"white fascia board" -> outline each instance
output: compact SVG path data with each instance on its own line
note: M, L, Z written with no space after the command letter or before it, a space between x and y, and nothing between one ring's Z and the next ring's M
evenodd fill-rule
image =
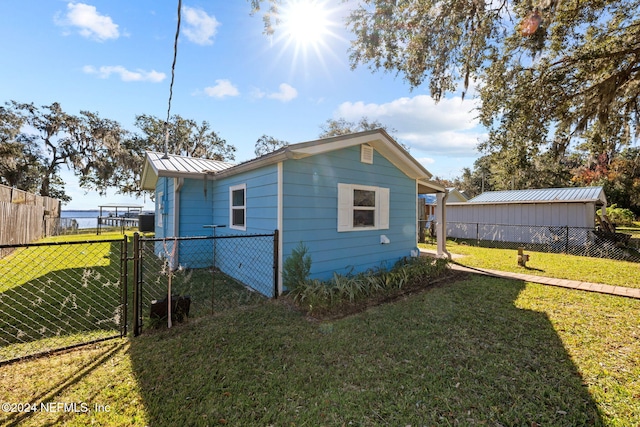
M292 146L291 151L293 154L293 158L298 159L314 155L365 144L369 144L384 157L411 178L416 179L424 179L429 180L433 175L393 140L381 131L367 133L353 137L341 137L328 138L327 141L319 140Z
M241 173L251 171L266 166L279 163L290 158L293 158L288 150L284 150L271 156L268 155L258 159L246 162L218 172L211 171L207 171L207 174L211 175L215 181L215 179L231 176Z
M158 171L150 160L148 152L146 153L144 162L143 171L141 178L141 185L142 189L147 190L155 190L155 185L158 179Z
M354 146L358 146L362 144L372 144L376 139L380 139L381 134L377 134L370 135L370 134L347 138L329 138L325 141L321 140L312 141L308 143L303 143L293 147L291 151L294 155L294 158L302 158L314 155Z
M392 141L379 139L370 143L371 145L384 157L410 177L414 179L427 180L431 179L432 174L414 158L402 148Z

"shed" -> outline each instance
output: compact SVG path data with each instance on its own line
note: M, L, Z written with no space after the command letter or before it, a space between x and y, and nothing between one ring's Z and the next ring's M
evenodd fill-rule
M424 205L424 214L422 219L428 221L435 219L436 211L437 199L435 194L420 194L419 197L422 201L421 205ZM448 205L453 203L457 203L464 202L468 201L468 197L462 192L452 187L447 187L446 190L448 195L445 203Z
M602 187L579 187L575 188L562 188L534 189L486 192L463 203L452 203L447 206L448 236L462 238L476 238L478 226L489 224L504 227L494 232L506 236L517 233L519 237L507 241L522 241L522 230L509 229L508 227L526 226L533 227L569 227L594 229L596 225L596 210L602 208L606 210L607 200ZM536 234L535 229L531 228L531 234Z
M228 163L147 152L142 177L142 187L156 192L156 237L195 236L203 234L203 224L224 224L219 233L247 234L279 231L279 267L300 242L304 242L312 259L311 278L328 279L335 273L361 272L371 268L390 267L401 258L410 256L417 243L418 193L432 193L445 194L445 189L431 180L431 174L383 130L374 130L290 145L255 159L235 165ZM444 222L438 247L440 256L444 254ZM281 271L278 271L278 292L282 292ZM233 277L234 271L223 271Z

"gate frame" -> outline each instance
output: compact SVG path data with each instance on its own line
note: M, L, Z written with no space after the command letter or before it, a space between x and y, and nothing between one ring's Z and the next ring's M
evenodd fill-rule
M15 244L4 244L0 245L0 249L12 249L45 246L59 246L83 244L95 244L120 242L121 247L120 254L120 265L119 270L120 282L119 286L120 290L120 297L119 304L120 314L119 334L55 348L0 361L0 366L11 364L29 359L33 359L66 351L88 345L119 338L125 338L127 334L128 312L128 288L127 284L128 278L128 273L127 262L132 259L127 257L127 252L128 239L125 234L122 239L91 240L73 241L49 242L38 242Z

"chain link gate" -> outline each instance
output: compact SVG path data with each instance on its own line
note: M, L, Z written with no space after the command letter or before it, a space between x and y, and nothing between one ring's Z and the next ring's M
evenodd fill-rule
M267 298L278 298L278 229L272 233L260 234L225 235L199 237L147 238L135 234L133 240L133 283L132 326L134 336L140 335L143 325L154 327L183 320L187 317L196 317L239 306L254 304Z
M121 239L92 241L47 242L16 245L0 245L0 252L8 255L0 259L0 365L26 357L39 355L126 335L127 301L127 242L125 237Z

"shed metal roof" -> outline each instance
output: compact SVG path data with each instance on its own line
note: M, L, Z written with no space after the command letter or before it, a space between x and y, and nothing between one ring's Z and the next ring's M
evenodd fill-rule
M494 203L528 203L543 202L547 203L560 202L595 202L599 201L606 205L606 197L602 187L578 187L574 188L559 188L537 189L498 191L486 192L468 201L467 203L487 204Z

